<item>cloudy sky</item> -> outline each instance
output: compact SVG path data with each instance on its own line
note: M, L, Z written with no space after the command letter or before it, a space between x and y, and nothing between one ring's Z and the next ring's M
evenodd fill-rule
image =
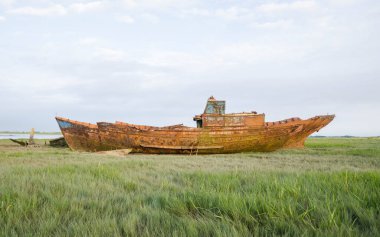
M306 118L321 114L336 114L336 119L327 127L320 131L319 135L349 135L372 136L380 134L380 0L301 0L297 1L233 0L123 0L101 1L69 0L0 0L0 131L9 130L25 131L33 127L40 131L59 131L54 119L56 115L89 122L119 120L138 124L164 125L182 123L193 126L192 116L201 113L209 96L227 100L227 112L256 111L265 113L268 122L296 116Z

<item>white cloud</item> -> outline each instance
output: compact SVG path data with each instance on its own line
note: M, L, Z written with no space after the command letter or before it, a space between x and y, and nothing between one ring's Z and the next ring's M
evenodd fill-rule
M292 44L276 42L239 42L241 43L225 44L215 47L211 47L208 51L202 52L187 52L183 51L155 50L151 51L138 60L142 64L157 67L180 70L182 71L199 72L215 71L215 69L222 70L219 68L227 69L245 67L242 65L250 65L252 66L260 64L289 62L302 60L313 52L314 48L306 45ZM278 27L274 25L288 24L286 23L264 23L264 27Z
M282 20L268 22L264 22L262 23L256 22L252 24L252 27L262 29L287 29L293 25L293 21L292 20L288 20L280 19Z
M2 22L6 20L7 19L3 16L0 16L0 22Z
M215 11L214 15L220 17L230 20L233 20L245 17L247 17L252 11L248 9L234 6L226 9L219 9Z
M289 62L297 60L302 60L314 49L304 45L292 44L276 42L263 42L259 43L249 42L243 43L237 43L223 46L215 51L215 58L218 58L221 64L230 65L234 65L238 67L243 64L254 65L260 63L268 63Z
M183 8L188 7L192 5L197 1L194 0L122 0L122 3L128 8L151 8L149 9L166 8L170 7L175 8Z
M360 3L360 1L356 0L329 0L328 2L333 5L338 6L343 6L343 7L347 6L351 6L357 3Z
M103 47L98 47L100 48L96 48L95 55L96 57L100 57L102 59L106 61L116 62L123 61L121 60L125 59L125 54L123 51L109 48Z
M57 4L43 8L31 7L24 7L12 9L6 12L13 14L26 15L37 16L59 16L66 15L67 13L67 11L65 7L61 5Z
M275 13L287 11L313 11L317 9L318 7L315 1L311 0L304 0L302 1L296 1L289 3L269 3L260 5L257 9L262 12L269 13Z
M196 8L186 9L181 12L182 16L187 15L193 16L212 17L216 17L221 18L227 20L252 19L254 15L254 11L248 8L245 8L236 6L232 6L227 8L222 8L210 10L208 9Z
M126 15L122 16L119 16L117 19L121 22L128 23L126 24L131 24L135 22L134 18L130 16Z
M104 9L106 6L105 2L101 1L92 1L94 2L76 3L70 5L70 9L76 12L80 13L87 12L98 11Z
M145 14L141 14L141 18L145 20L146 21L151 22L149 23L154 23L154 24L159 22L159 17L156 16L156 15L149 13L143 13Z
M0 5L7 6L5 7L11 6L14 2L14 0L0 0Z
M79 40L79 44L84 45L94 45L98 43L99 41L99 39L91 37L86 37L88 38L82 38Z
M195 55L183 52L172 51L166 50L154 50L140 60L140 64L141 63L152 66L157 67L185 68L191 66L199 64L201 64L200 60Z
M136 7L138 3L136 2L138 1L132 0L124 0L122 1L124 5L130 8L135 7Z
M189 9L186 9L181 12L185 15L205 16L207 17L213 15L213 12L211 10L199 8L193 8Z
M12 92L19 93L20 91L30 93L34 95L43 94L47 93L50 94L50 92L63 89L75 85L81 85L85 82L77 79L79 78L61 76L51 72L45 71L41 71L34 69L30 68L27 72L22 71L16 72L9 78L3 78L2 85L10 89Z
M136 75L137 76L141 79L139 83L139 87L142 89L153 90L162 89L166 88L171 87L175 84L175 79L171 78L168 74L164 73L157 72L151 73L153 72L137 72Z

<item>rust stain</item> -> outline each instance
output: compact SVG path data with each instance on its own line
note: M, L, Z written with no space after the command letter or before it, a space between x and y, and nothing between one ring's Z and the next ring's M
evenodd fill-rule
M334 119L335 115L329 115L317 116L304 120L296 117L274 122L265 122L265 114L258 114L257 112L225 114L225 101L219 101L214 98L210 97L202 114L194 116L193 120L196 121L197 127L188 127L180 124L162 127L130 124L118 121L114 123L102 122L95 124L86 123L59 117L55 117L58 123L66 141L72 150L97 152L101 151L121 149L130 149L134 153L179 154L198 154L231 153L253 151L269 152L282 148L302 148L307 137L326 126Z

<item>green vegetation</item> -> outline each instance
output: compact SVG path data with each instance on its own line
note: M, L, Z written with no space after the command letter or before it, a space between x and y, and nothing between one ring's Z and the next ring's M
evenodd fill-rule
M307 148L300 150L285 150L272 153L250 153L226 155L191 156L156 155L138 155L118 156L72 152L68 149L59 149L42 146L38 148L23 148L6 141L0 141L0 235L5 236L244 236L278 235L297 236L303 235L324 236L380 236L380 138L312 138L307 141Z

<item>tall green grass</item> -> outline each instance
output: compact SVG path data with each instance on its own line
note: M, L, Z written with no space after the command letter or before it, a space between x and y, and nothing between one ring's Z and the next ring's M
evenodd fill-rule
M254 153L200 156L130 155L125 157L73 152L69 150L43 147L25 149L6 142L0 142L0 235L5 236L250 236L309 236L380 236L380 156L378 152L380 139L339 139L317 138L307 140L307 147L302 150L285 150L273 153Z

